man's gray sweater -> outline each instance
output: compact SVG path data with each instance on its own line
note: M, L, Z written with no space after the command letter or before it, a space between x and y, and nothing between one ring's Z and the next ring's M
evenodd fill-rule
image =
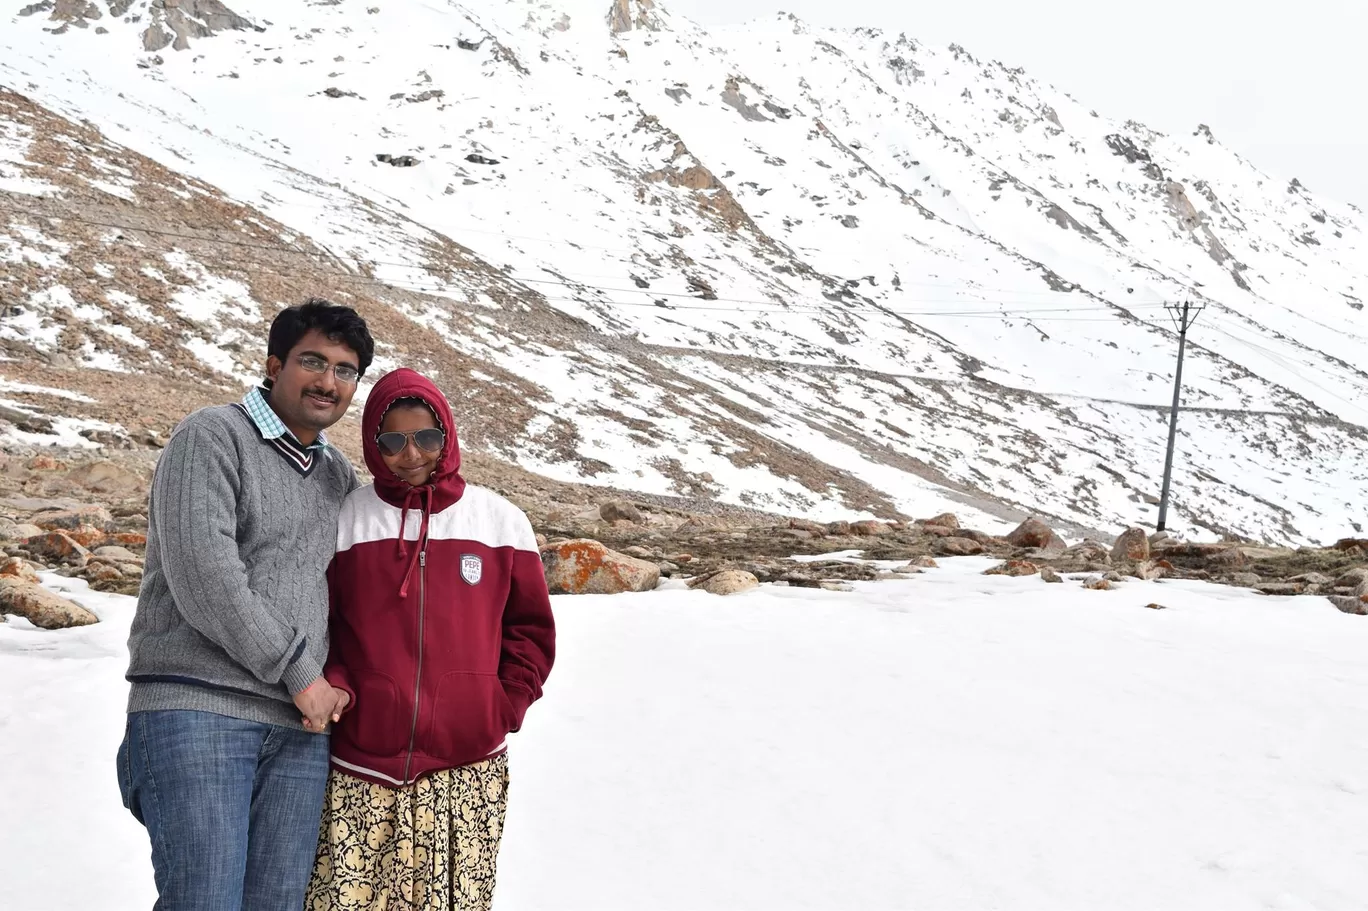
M146 570L129 639L131 690L128 711L199 710L247 720L301 728L301 714L292 699L319 676L328 651L328 599L326 571L335 549L338 517L343 500L358 483L349 461L331 446L313 450L311 469L286 456L279 441L267 440L239 406L217 406L194 412L177 427L157 464L150 497Z

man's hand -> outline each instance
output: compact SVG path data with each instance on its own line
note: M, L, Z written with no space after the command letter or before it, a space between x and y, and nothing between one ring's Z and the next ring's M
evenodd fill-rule
M308 687L295 696L293 701L303 714L302 723L306 729L317 732L325 730L329 720L338 720L341 710L346 705L347 697L345 693L332 687L324 678L319 677Z
M350 703L350 695L345 691L339 688L333 688L337 698L331 716L333 722L339 721L342 714Z

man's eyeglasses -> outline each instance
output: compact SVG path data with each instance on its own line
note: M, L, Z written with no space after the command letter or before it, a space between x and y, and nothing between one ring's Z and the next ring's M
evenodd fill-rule
M339 383L354 384L358 382L360 374L356 368L346 364L331 365L323 358L308 353L297 357L298 364L306 371L317 374L326 374L330 368Z
M405 449L411 437L419 449L429 452L439 452L443 448L445 440L445 432L438 428L429 428L416 431L402 432L395 431L380 433L375 440L385 455L396 456Z

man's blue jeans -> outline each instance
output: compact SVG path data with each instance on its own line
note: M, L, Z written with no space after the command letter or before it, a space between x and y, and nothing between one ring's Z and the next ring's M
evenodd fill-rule
M329 766L329 736L194 711L153 711L129 714L126 735L118 753L118 778L124 804L148 830L158 896L154 911L301 911L313 864Z

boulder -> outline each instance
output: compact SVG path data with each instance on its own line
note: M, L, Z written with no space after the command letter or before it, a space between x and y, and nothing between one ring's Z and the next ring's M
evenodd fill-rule
M1110 557L1113 562L1142 562L1150 559L1150 543L1143 528L1132 527L1121 534L1117 539L1110 553Z
M772 563L764 563L752 562L738 568L753 575L761 582L767 581L780 574L784 571L782 566Z
M36 570L25 560L15 557L11 557L0 562L0 576L12 577L38 585L40 580Z
M1356 588L1368 580L1368 568L1360 567L1356 567L1345 572L1338 577L1333 583L1334 587L1339 587Z
M90 625L99 622L97 616L88 610L31 582L11 576L0 576L0 613L9 613L23 617L36 626L45 629L51 630Z
M1149 560L1144 560L1134 564L1131 570L1131 574L1136 578L1147 581L1163 578L1167 570L1157 562Z
M1010 560L983 571L985 575L1002 575L1014 577L1020 577L1034 575L1040 571L1036 564L1023 560Z
M1241 572L1233 574L1230 578L1231 584L1244 587L1254 587L1259 585L1263 580L1257 573Z
M920 530L926 535L933 537L949 537L956 536L961 531L956 527L943 526L927 524L922 526Z
M1302 594L1306 588L1305 583L1293 582L1264 582L1254 587L1264 595L1278 595L1289 596Z
M938 568L938 565L933 557L926 555L921 555L912 558L907 564L908 568Z
M124 579L124 574L114 564L100 563L91 563L85 569L82 575L92 583L117 581Z
M1368 615L1368 603L1356 596L1332 596L1328 598L1334 606L1342 612L1357 615Z
M1028 548L1046 548L1055 536L1053 531L1046 523L1034 518L1029 518L1007 536L1007 540L1013 547Z
M1067 543L1064 539L1057 535L1052 535L1051 537L1043 547L1037 549L1037 552L1042 556L1051 558L1061 556L1067 549Z
M933 546L934 553L940 556L970 556L982 554L985 549L983 545L970 539L961 537L943 537L936 540Z
M83 567L90 555L90 551L65 533L57 531L29 538L23 542L27 550L35 557L56 563L66 563Z
M608 522L626 521L635 524L642 524L644 520L640 511L631 503L624 501L609 501L601 505L598 511L599 517Z
M1050 567L1046 566L1040 570L1040 575L1043 581L1047 583L1060 583L1064 581L1057 571Z
M952 513L944 513L920 522L925 526L934 526L952 529L956 529L960 528L960 523L956 515Z
M37 526L29 523L9 524L0 529L0 539L11 541L22 541L28 538L42 534L44 530Z
M627 555L635 557L639 559L650 559L654 556L652 551L648 548L638 545L634 545L623 548L622 552Z
M1180 543L1176 542L1162 544L1152 549L1152 555L1166 560L1178 567L1185 569L1215 569L1232 570L1241 568L1247 565L1249 560L1240 547L1227 544Z
M1103 545L1094 541L1084 541L1064 549L1063 556L1084 564L1098 564L1109 565L1111 561L1110 551Z
M689 588L698 588L715 595L731 595L758 587L760 581L752 573L740 570L725 570L707 577L695 580L689 583Z
M850 523L851 534L858 536L879 536L891 534L893 530L888 524L878 520L865 520Z
M613 551L599 542L588 539L575 539L549 545L540 552L548 588L552 594L611 594L654 590L660 578L660 570L656 564Z
M71 509L57 509L40 511L30 517L32 523L45 530L58 530L97 529L103 532L116 531L117 525L114 518L108 509L98 504Z
M77 467L67 475L68 480L86 489L96 493L122 495L131 495L143 491L148 484L140 474L108 460L101 460Z
M12 424L18 429L29 433L44 434L50 434L54 432L51 419L23 410L5 405L0 405L0 419Z
M107 541L109 536L102 530L89 526L82 526L78 528L66 530L62 532L68 537L87 549L91 549L101 546Z
M107 562L124 563L140 563L141 559L137 555L123 547L108 545L95 549L92 556L92 560L99 558Z
M1224 547L1212 553L1208 559L1208 567L1219 568L1244 567L1251 561L1240 547Z

